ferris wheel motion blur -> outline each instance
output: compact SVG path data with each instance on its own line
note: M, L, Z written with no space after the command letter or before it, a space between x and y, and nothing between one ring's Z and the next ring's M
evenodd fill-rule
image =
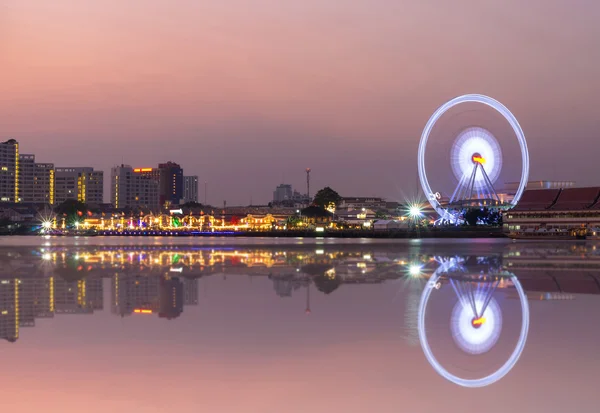
M527 183L529 172L529 155L524 134L516 118L503 104L488 96L477 94L469 94L454 98L438 108L428 121L422 133L418 153L418 170L421 187L429 202L439 215L441 220L453 223L458 222L461 211L466 207L478 207L509 208L516 205L521 197ZM509 123L517 139L521 156L521 171L517 190L509 202L499 196L495 186L502 170L503 157L501 144L491 132L481 126L471 126L461 131L455 139L450 152L449 161L452 171L457 183L447 200L441 200L439 189L433 190L428 179L425 161L427 146L432 130L440 118L452 108L465 103L475 103L484 105L495 110Z

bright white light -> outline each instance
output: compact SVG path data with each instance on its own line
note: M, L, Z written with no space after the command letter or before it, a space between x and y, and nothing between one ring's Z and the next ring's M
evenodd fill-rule
M51 260L51 254L45 253L47 254L43 254L42 257L43 260Z
M50 221L45 221L42 223L42 227L45 229L51 229L52 225L52 222Z
M324 228L322 227L318 227L314 230L317 232L324 232Z
M413 277L419 276L421 273L421 267L420 265L412 264L414 265L410 265L408 271L409 275Z
M409 207L409 214L412 218L416 218L421 216L422 215L422 211L420 207L415 205Z

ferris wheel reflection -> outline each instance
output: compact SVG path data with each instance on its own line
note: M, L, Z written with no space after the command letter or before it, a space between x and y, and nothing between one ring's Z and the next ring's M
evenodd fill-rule
M465 387L482 387L487 386L501 379L515 366L524 349L529 329L529 308L526 294L515 275L493 266L478 265L479 272L469 271L463 258L453 257L448 259L435 258L439 265L426 284L421 297L418 313L418 329L421 346L428 361L438 374L455 384ZM459 374L451 373L436 356L429 341L426 325L427 314L434 291L449 289L454 303L451 312L449 328L454 342L460 351L467 355L482 357L496 346L503 332L503 314L501 302L496 299L497 291L515 288L520 304L521 326L516 344L507 360L497 369L480 377L463 377ZM431 311L431 316L436 317L435 311ZM436 293L436 297L442 294Z

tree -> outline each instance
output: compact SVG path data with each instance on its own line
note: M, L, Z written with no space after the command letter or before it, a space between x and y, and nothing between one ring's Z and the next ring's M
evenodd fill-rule
M378 219L387 219L388 217L388 216L387 212L382 210L378 210L375 214L375 218Z
M336 207L342 202L342 197L335 191L329 187L325 187L317 192L313 200L313 204L322 208L327 209L331 208L332 205Z
M489 212L486 207L482 209L480 208L471 208L466 210L464 214L464 218L467 224L471 226L475 226L479 222L487 222L489 216Z
M55 212L60 216L64 216L69 224L83 219L87 213L88 209L86 204L76 200L68 199L56 207Z

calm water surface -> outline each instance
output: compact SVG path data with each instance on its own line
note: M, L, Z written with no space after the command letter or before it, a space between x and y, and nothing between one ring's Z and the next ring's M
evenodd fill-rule
M522 243L476 240L413 241L228 239L50 238L0 238L0 383L3 412L225 412L240 413L351 412L597 412L600 371L600 246L592 243Z

